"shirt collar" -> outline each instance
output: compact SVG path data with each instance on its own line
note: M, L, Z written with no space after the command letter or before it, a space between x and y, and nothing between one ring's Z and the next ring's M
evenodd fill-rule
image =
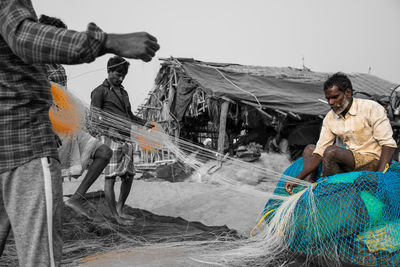
M358 102L357 99L353 98L353 100L350 108L348 112L351 115L355 116L357 113L358 106Z
M109 79L105 79L103 83L103 85L109 88L110 90L113 89L113 88L108 80ZM124 86L122 85L118 88L123 89L124 89Z

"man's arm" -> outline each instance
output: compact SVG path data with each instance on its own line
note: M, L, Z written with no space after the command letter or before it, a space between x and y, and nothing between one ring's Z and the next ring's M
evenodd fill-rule
M106 40L105 44L101 52L102 53L112 53L124 57L136 59L140 59L146 62L150 61L154 56L156 51L160 48L155 37L145 32L136 32L138 33L120 34L108 34Z
M369 117L369 122L372 127L373 132L373 136L377 141L382 148L381 154L377 171L381 172L385 169L386 165L391 163L394 152L397 146L396 142L393 138L393 131L389 120L387 116L386 111L381 105L375 102L372 102Z
M317 170L318 166L320 165L322 161L322 157L319 154L313 153L309 162L303 166L303 169L296 178L302 180L306 177L313 172Z
M101 114L103 106L103 98L102 91L100 87L98 87L92 91L91 95L90 116L90 131L92 135L102 134L101 133L106 130L105 129L101 130Z
M320 136L312 155L310 159L305 162L304 161L304 166L302 171L300 173L296 178L302 180L318 168L319 165L322 161L322 157L324 152L326 148L334 143L335 137L335 136L331 130L328 122L330 113L329 115L328 113L327 118L324 119L323 124L321 128Z
M31 6L22 1L8 0L0 1L0 34L7 43L13 52L17 56L27 63L48 63L75 64L93 61L96 57L100 56L100 51L105 44L106 34L93 24L90 24L87 32L78 32L42 24L38 22L33 10Z
M135 115L131 114L131 120L136 123L141 125L144 126L146 125L146 121L139 117Z
M0 3L0 34L7 43L14 53L27 63L46 63L75 64L93 61L97 57L107 53L112 53L128 58L139 59L149 62L159 48L156 38L147 33L111 34L108 35L100 30L95 24L90 23L86 32L77 32L72 30L62 29L38 23L32 7L22 1L8 0L2 0Z
M303 169L295 179L290 180L285 183L285 189L289 194L293 194L292 193L293 188L297 187L298 183L298 180L302 180L318 168L318 167L322 161L322 157L320 155L313 153L309 162L308 163L303 165Z
M377 171L379 172L383 172L386 166L386 164L390 164L392 160L395 149L396 148L386 146L382 146L382 150L381 154Z
M328 121L331 115L332 114L328 113L324 120L322 125L319 139L315 148L309 160L305 161L303 160L303 170L297 175L296 179L290 180L286 182L285 187L286 191L290 194L292 194L292 189L296 187L298 184L296 181L297 179L302 180L317 169L319 165L322 161L322 156L326 148L334 143L335 136L330 129Z
M100 87L98 87L92 91L91 96L91 108L93 107L98 109L102 109L103 107L103 96L102 91Z

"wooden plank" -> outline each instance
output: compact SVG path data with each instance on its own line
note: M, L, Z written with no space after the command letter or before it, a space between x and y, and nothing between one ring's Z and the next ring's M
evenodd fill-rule
M274 111L286 117L287 115L287 113L283 111L277 109Z
M169 84L168 99L168 120L173 120L173 116L172 118L170 111L171 111L171 105L173 102L173 101L175 94L175 90L172 85L172 82L173 76L174 75L170 74Z
M233 104L236 104L236 102L229 98L225 96L220 97L224 100L229 102Z
M226 130L226 123L228 112L228 110L230 102L226 101L224 101L221 106L220 121L219 129L218 142L218 151L221 155L222 154L224 153L224 149Z
M144 109L155 109L160 110L163 108L159 107L147 106L139 106L139 108Z

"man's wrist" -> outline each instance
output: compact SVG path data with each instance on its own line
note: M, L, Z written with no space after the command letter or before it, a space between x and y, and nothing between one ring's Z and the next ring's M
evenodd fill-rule
M113 48L115 47L114 43L115 37L114 39L114 34L107 34L106 32L105 37L105 39L102 50L102 54L110 53L114 53L114 49Z

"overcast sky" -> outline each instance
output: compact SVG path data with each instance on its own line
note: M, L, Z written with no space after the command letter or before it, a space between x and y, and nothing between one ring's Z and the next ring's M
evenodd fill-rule
M314 71L329 72L343 71L348 73L355 72L369 73L400 84L400 0L394 0L196 0L114 0L110 1L98 0L32 0L38 15L44 14L61 18L72 30L85 31L88 22L94 22L106 32L119 33L146 31L157 37L161 48L155 57L187 57L205 61L266 66L288 66L301 68L303 64ZM107 77L105 65L110 55L105 55L92 63L66 67L69 78L69 89L85 102L90 103L90 92ZM153 86L160 62L156 58L149 63L131 60L131 68L124 82L134 109L141 104Z

